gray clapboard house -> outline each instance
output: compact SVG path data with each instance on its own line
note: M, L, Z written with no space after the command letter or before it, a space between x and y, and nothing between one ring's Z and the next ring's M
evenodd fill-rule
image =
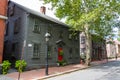
M58 59L58 48L61 47L62 47L64 55L63 54L63 58L67 63L68 64L75 63L79 63L80 62L79 49L79 35L72 37L71 36L68 25L59 21L39 12L36 12L21 5L14 2L10 1L8 5L8 19L6 23L7 27L6 26L6 31L7 35L5 37L4 57L4 60L7 59L11 60L11 58L14 59L18 59L22 58L23 59L27 62L28 66L33 67L40 67L45 65L46 59L46 45L45 38L44 36L46 32L49 32L51 35L48 48L49 50L49 58L48 56L49 61L49 65L54 66L55 66ZM56 43L60 41L64 44L60 44L63 46L60 46Z

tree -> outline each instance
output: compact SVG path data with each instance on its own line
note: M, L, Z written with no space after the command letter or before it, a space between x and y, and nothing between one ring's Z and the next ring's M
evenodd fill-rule
M118 26L118 31L117 35L118 33L117 37L118 36L117 40L120 41L120 14L118 18L117 16L117 20L116 18L115 23L116 23L115 26Z
M108 34L111 38L111 35L114 35L110 33L113 32L112 25L111 27L111 22L114 18L115 17L115 13L120 13L120 0L44 0L45 4L50 3L51 3L53 9L54 8L56 11L55 15L61 19L64 18L66 19L66 23L71 26L72 29L78 31L83 31L85 33L86 37L86 64L89 65L91 60L90 54L91 52L91 34L93 34L93 33L101 37L102 38L107 38Z

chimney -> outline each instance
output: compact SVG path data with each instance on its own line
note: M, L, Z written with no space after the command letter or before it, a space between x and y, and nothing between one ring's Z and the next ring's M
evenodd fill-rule
M41 6L40 11L43 15L44 14L46 13L46 7L45 6Z

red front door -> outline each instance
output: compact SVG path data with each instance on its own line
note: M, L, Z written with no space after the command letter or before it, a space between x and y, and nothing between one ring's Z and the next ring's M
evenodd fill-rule
M63 50L60 46L60 48L58 48L58 61L62 61L63 59Z

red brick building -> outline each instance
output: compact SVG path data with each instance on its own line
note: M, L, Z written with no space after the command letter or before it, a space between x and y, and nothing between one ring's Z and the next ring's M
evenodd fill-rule
M4 40L5 26L5 22L7 18L6 16L7 12L7 0L0 0L0 64L2 62L3 54L3 50Z

